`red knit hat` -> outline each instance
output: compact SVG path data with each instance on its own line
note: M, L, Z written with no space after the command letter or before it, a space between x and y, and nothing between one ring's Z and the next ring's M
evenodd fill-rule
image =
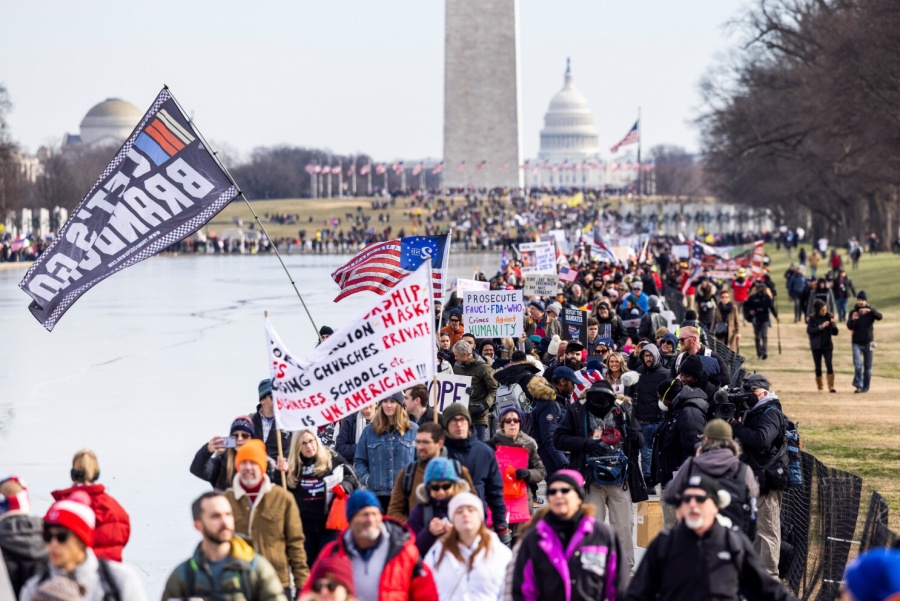
M76 536L88 547L93 546L95 524L96 520L94 512L90 506L76 500L66 499L55 502L49 509L43 520L44 524L64 527L69 530Z
M237 451L235 459L235 466L239 467L242 462L247 461L256 462L260 469L264 476L268 468L268 458L265 445L260 439L253 439L248 441Z
M355 596L353 570L349 559L345 556L334 554L319 557L312 568L310 576L302 591L303 594L312 592L312 586L318 581L324 579L329 578L342 585L347 589L349 597Z

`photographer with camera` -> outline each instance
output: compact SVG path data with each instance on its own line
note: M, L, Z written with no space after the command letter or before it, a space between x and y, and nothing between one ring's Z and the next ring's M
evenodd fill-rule
M634 420L624 406L616 404L616 396L609 382L602 380L593 384L577 402L569 405L567 411L554 435L554 442L557 449L570 452L570 467L584 475L586 496L584 501L596 506L596 521L604 522L608 507L610 524L616 532L621 548L623 563L622 567L630 572L634 568L633 521L633 502L647 499L638 459L643 440L640 423Z
M753 470L759 484L760 492L757 504L757 535L754 546L767 570L772 576L777 577L781 538L780 514L783 490L786 486L789 475L785 431L787 423L778 397L770 391L771 385L762 374L753 374L744 381L743 389L753 395L747 395L748 409L737 419L732 419L731 423L735 439L740 443L743 450L741 457Z

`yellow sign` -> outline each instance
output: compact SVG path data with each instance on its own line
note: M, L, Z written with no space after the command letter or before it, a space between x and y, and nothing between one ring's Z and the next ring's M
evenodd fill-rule
M571 208L571 207L575 207L583 204L584 200L583 193L579 192L567 199L567 206Z

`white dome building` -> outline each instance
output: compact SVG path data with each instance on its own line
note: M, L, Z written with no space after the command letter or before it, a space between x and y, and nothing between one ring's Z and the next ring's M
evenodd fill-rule
M66 144L79 143L90 145L122 144L137 126L144 114L137 106L117 98L109 98L91 108L80 123L80 136L67 136Z
M591 188L602 186L604 178L600 157L599 138L590 106L587 100L575 87L569 59L567 63L563 88L554 96L545 115L544 126L540 134L540 149L538 159L527 163L525 171L526 186L558 186Z

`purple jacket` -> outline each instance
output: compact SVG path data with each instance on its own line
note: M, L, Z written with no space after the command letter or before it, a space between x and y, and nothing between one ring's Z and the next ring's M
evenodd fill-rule
M628 568L620 565L620 546L614 531L608 525L596 521L594 517L585 515L579 523L565 549L557 533L549 523L542 519L525 537L516 558L513 576L513 598L517 601L560 600L571 601L594 600L616 601L624 595L628 577Z

